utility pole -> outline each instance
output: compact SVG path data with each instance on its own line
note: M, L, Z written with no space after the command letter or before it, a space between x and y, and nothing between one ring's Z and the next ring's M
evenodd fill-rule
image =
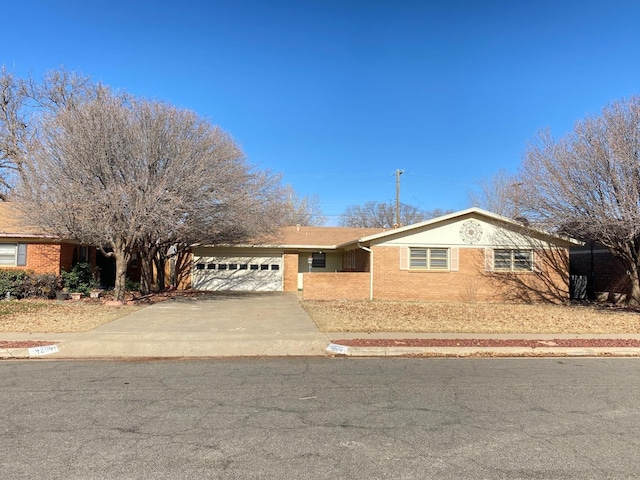
M404 173L404 170L401 170L397 169L396 172L396 224L396 228L400 227L400 175Z

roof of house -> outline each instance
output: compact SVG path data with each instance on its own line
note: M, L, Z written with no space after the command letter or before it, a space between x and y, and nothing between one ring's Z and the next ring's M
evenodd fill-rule
M382 228L363 228L341 227L298 226L283 227L279 233L276 243L280 246L307 248L312 247L335 247L346 242L352 241L361 237L380 233L386 230Z
M421 222L399 228L371 234L367 236L359 237L350 241L348 240L339 246L348 245L354 243L365 243L392 235L400 235L409 231L426 227L458 218L471 215L477 215L493 221L498 222L509 227L516 228L520 230L524 229L531 234L535 234L543 236L553 240L557 243L568 245L582 245L583 242L567 236L562 236L554 234L529 226L523 224L515 220L482 209L475 207L441 216Z
M54 236L46 234L40 228L27 224L22 213L13 203L7 202L0 202L0 237L23 238L54 238Z

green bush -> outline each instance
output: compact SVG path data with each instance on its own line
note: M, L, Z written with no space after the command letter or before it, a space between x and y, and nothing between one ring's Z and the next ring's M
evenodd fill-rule
M51 298L55 297L55 292L59 284L59 277L53 274L37 274L22 270L0 270L0 299L5 298L8 296L14 298Z
M130 292L139 291L140 289L140 282L138 282L134 281L129 278L127 278L125 284L125 290Z
M63 271L61 275L63 286L70 292L79 292L88 295L90 291L96 287L97 283L94 276L96 269L94 266L89 263L77 263L70 272Z
M25 270L0 270L0 298L12 297L15 298L22 298L24 289L23 286L28 274Z

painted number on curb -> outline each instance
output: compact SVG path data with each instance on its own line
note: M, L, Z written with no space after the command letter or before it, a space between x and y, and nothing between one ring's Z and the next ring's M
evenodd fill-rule
M28 349L29 355L30 357L35 356L40 356L55 353L59 351L57 345L49 345L47 346L36 347L30 348Z
M349 348L350 347L341 345L330 343L332 344L329 344L326 350L330 352L336 353L339 354L348 354L349 350Z

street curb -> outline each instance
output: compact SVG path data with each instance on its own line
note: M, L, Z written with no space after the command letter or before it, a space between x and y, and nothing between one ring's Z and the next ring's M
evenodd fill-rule
M582 348L563 347L559 348L547 347L538 347L534 348L526 347L395 347L353 347L336 344L330 344L327 351L335 356L362 357L400 357L404 356L453 357L471 357L478 356L515 357L530 356L543 357L547 356L552 357L558 356L575 357L640 357L640 348L613 347Z

